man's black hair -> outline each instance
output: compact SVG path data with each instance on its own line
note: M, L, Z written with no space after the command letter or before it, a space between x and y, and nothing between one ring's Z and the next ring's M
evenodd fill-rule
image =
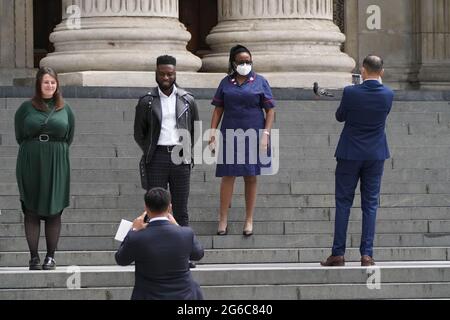
M381 57L371 54L367 56L366 56L363 62L363 67L370 73L380 73L383 69L383 60Z
M171 65L176 66L176 58L172 56L167 55L163 55L158 57L157 58L157 63L156 61L157 66L162 65Z
M245 52L252 56L250 51L244 46L238 44L230 49L229 59L228 72L230 74L231 74L235 71L233 63L235 60L235 56L240 53Z
M146 206L152 212L157 213L161 213L167 211L171 201L170 193L166 190L163 188L157 187L150 190L145 194L145 198L144 198Z

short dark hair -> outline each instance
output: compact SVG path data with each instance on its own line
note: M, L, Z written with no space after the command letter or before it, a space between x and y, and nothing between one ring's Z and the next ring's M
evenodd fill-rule
M382 58L378 56L371 54L367 56L366 56L363 62L363 67L370 73L380 73L383 69L383 65L384 63Z
M171 65L176 66L176 58L172 56L168 55L163 55L158 57L157 58L157 63L156 61L157 66L162 65Z
M169 207L171 200L170 193L166 190L163 188L157 187L150 190L146 193L144 198L146 206L151 212L160 213L165 212Z
M229 60L228 73L231 74L235 71L234 68L233 64L235 60L236 55L240 53L245 52L252 56L250 51L245 46L238 44L230 49Z

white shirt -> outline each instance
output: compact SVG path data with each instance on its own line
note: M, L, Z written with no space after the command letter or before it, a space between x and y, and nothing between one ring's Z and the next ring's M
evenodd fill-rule
M180 144L179 139L179 135L176 126L176 106L177 96L176 98L177 89L174 84L171 95L167 96L158 88L161 104L162 113L161 130L157 145L170 146Z
M150 219L149 223L154 222L152 221L157 221L164 220L171 221L166 217L156 217L151 219Z
M367 81L371 80L378 81L381 85L382 83L382 78L380 77L378 78L368 78L364 80L364 82Z
M154 221L158 221L162 220L160 221L164 220L171 221L166 217L156 217L151 219L147 222L150 223ZM129 228L133 231L137 231L137 229L132 227Z

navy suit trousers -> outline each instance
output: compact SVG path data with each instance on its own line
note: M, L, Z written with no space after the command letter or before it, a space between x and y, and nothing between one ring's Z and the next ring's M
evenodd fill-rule
M359 180L360 184L362 217L362 231L360 247L361 256L364 255L373 256L373 245L375 232L376 216L379 200L380 189L384 166L384 160L349 160L337 159L337 163L335 177L335 199L336 205L335 228L334 239L332 251L332 256L341 256L345 254L347 229L350 213L354 198L356 188Z

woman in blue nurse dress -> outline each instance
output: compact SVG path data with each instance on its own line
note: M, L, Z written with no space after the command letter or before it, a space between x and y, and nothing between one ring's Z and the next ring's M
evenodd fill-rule
M216 177L221 177L219 225L217 235L227 235L227 221L228 211L232 199L235 177L243 177L245 185L246 216L243 231L243 236L251 236L253 232L253 214L255 206L257 193L257 176L261 174L261 169L270 166L270 153L269 140L275 112L275 106L270 86L266 79L252 70L252 55L246 47L238 45L230 49L229 66L229 75L222 79L211 104L215 106L212 117L209 144L212 149L218 147L218 155L216 171ZM215 132L221 120L220 134ZM217 144L216 135L220 138Z

